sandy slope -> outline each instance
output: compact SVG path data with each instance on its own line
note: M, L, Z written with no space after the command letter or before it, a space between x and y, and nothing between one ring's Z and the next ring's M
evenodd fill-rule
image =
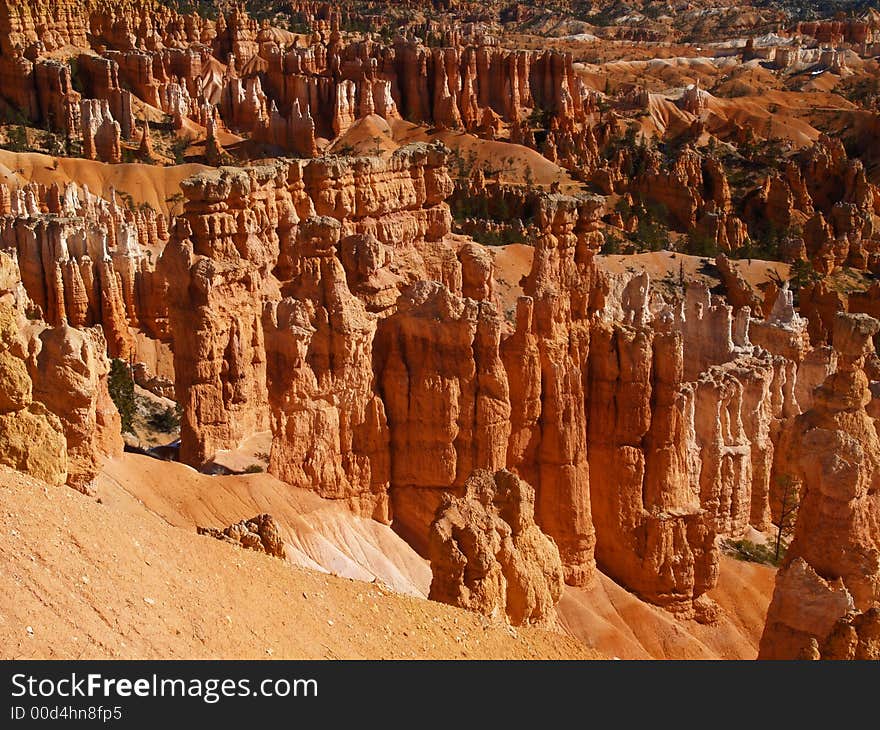
M630 255L597 255L596 261L599 268L611 274L634 274L646 271L654 284L666 283L679 287L682 276L686 282L701 282L710 287L717 287L721 282L713 259L666 251L659 251ZM520 243L489 248L494 258L496 284L503 312L515 307L516 298L523 293L519 282L529 271L532 263L534 248ZM753 259L732 260L732 264L757 294L761 295L763 285L772 280L787 280L789 267L786 263Z
M758 645L764 626L767 612L775 584L776 569L763 565L741 561L722 553L718 584L709 594L723 610L732 623L743 635L748 636L753 648L746 658L754 658L757 654Z
M370 115L356 121L345 133L333 142L328 151L335 154L361 154L387 156L400 146L413 142L432 142L439 140L452 150L455 156L461 157L464 170L468 173L474 167L480 167L486 176L510 184L523 184L529 170L533 184L545 185L558 181L564 190L575 186L567 172L532 149L508 142L485 140L460 130L432 129L396 118L390 122L376 115ZM451 173L456 176L459 172L458 163L454 158L450 163Z
M686 282L698 281L713 287L720 283L718 272L714 265L714 259L667 251L659 251L628 255L601 255L597 257L597 263L600 268L611 273L639 273L645 270L654 282L665 280L678 281L683 277ZM735 259L730 261L753 289L760 292L760 286L771 280L787 279L789 274L789 265L781 262L756 259Z
M363 117L355 121L345 133L332 142L328 151L335 154L354 154L386 156L396 150L399 146L393 137L393 133L387 121L376 114Z
M261 512L270 512L284 529L289 560L297 565L368 582L376 577L396 591L419 597L426 597L431 577L428 565L387 526L353 516L342 507L304 490L295 489L266 474L209 477L179 464L128 454L109 462L98 488L106 507L138 517L145 509L174 525L194 533L194 525L223 526ZM567 588L559 609L560 627L603 655L629 659L754 658L772 590L774 572L766 567L743 563L723 555L720 583L710 594L724 611L720 621L711 627L677 619L662 609L646 604L604 575L589 589Z
M576 71L585 83L598 91L615 93L628 85L637 85L651 92L647 113L641 119L641 128L648 134L670 134L674 136L683 132L695 117L679 109L676 103L685 87L697 83L712 95L707 110L701 115L707 130L723 139L736 135L740 129L751 128L758 136L787 141L796 148L808 145L827 129L826 112L845 114L855 106L843 96L834 92L842 77L830 72L815 76L810 74L812 64L803 64L782 74L764 67L764 61L756 59L743 63L728 57L691 56L700 49L683 46L674 49L684 55L662 58L664 48L653 46L642 50L649 58L639 59L617 47L614 60L598 65L594 63L576 64ZM856 57L852 57L852 70L864 75L871 74L871 68Z
M15 153L0 149L0 182L36 182L46 185L56 182L62 185L74 180L80 186L87 185L90 191L104 198L109 198L111 188L131 196L135 204L147 203L157 210L167 214L173 206L172 198L180 193L180 181L210 168L197 164L189 164L167 167L161 167L137 163L119 164L109 164L77 158L57 158L37 153Z
M467 173L474 167L481 168L487 178L496 179L508 184L522 184L530 178L532 183L545 186L555 182L559 182L563 193L578 187L565 170L530 148L508 142L487 140L459 130L433 130L396 118L390 125L396 143L403 144L416 141L429 142L439 140L461 158ZM457 174L456 164L453 159L450 164L453 174Z
M757 655L758 644L772 593L775 570L759 565L740 562L728 556L722 556L719 583L709 594L722 609L720 620L712 625L702 625L692 620L680 620L663 610L645 603L603 575L589 589L567 587L558 608L561 624L573 635L602 654L625 659L754 659Z
M284 530L288 559L295 565L364 581L378 579L398 592L426 598L432 576L427 563L387 526L374 521L357 517L345 509L308 491L292 487L267 474L207 476L179 463L162 461L134 454L125 454L120 458L109 461L98 482L98 492L105 504L136 517L146 509L171 525L182 528L194 535L196 526L223 527L262 513L270 513Z
M387 526L353 516L338 505L263 474L209 477L179 464L129 454L109 462L98 486L101 504L65 488L51 488L5 468L0 469L0 574L8 600L0 600L0 657L256 657L261 656L326 657L580 657L590 653L629 659L754 658L773 586L774 571L723 556L719 585L710 593L722 609L721 621L710 627L679 619L642 601L603 575L588 589L567 588L559 607L559 633L507 629L473 614L424 600L431 579L428 565ZM195 525L222 526L267 511L279 522L287 540L287 563L196 535Z
M596 655L562 634L536 630L513 630L445 605L393 594L379 587L293 567L283 561L228 545L170 525L144 508L97 502L65 487L50 487L3 467L0 471L0 579L4 588L0 598L0 658L407 658L590 658Z

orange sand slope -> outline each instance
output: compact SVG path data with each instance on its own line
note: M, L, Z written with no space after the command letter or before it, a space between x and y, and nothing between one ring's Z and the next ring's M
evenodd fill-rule
M658 282L667 279L677 282L682 279L687 282L699 282L711 287L718 285L721 281L714 267L714 259L683 254L664 250L630 255L602 255L597 258L598 265L604 270L613 274L647 272L653 282ZM789 265L781 262L756 259L733 259L730 264L756 292L760 290L760 286L771 280L775 281L789 279Z
M263 474L209 477L180 464L127 454L109 462L98 482L101 504L67 488L50 487L6 468L0 468L0 575L9 576L7 600L0 603L0 657L38 658L115 657L133 658L283 657L423 658L580 658L600 656L630 659L665 658L754 658L773 584L774 570L723 557L719 584L710 594L723 610L720 621L710 627L679 619L643 602L603 575L590 590L567 588L559 607L559 631L514 630L469 612L424 600L431 580L428 564L386 526L352 515L340 506ZM195 525L222 527L264 511L273 515L283 531L288 558L287 563L195 534Z
M264 513L271 514L283 531L288 559L297 566L365 581L379 580L397 592L423 598L427 596L431 578L429 565L386 525L356 516L345 509L308 491L292 487L267 474L236 475L217 477L205 475L179 463L159 461L145 456L126 454L121 458L109 461L99 479L98 492L106 505L137 515L144 507L170 524L195 534L195 526L223 528L240 520Z
M720 621L711 625L702 625L692 620L679 620L660 608L642 601L603 575L590 589L566 588L557 610L563 627L586 644L609 656L627 659L756 659L758 644L772 593L776 571L766 566L747 563L722 555L719 583L708 595L715 600L721 609Z
M106 506L136 515L144 508L192 534L196 525L222 527L265 511L273 515L285 536L288 559L296 565L365 581L378 580L396 591L426 597L431 579L429 565L385 525L354 516L342 507L304 490L292 488L267 474L209 477L182 465L128 454L107 463L98 489ZM559 607L560 627L603 655L628 659L755 658L776 572L766 567L742 563L723 555L720 584L710 594L722 608L721 621L711 626L676 619L667 612L643 602L604 576L589 590L568 588Z
M647 273L654 284L670 283L679 286L681 281L702 283L712 288L722 283L713 259L663 250L629 255L598 255L596 259L598 266L607 273L617 275ZM522 294L521 279L528 274L532 264L534 249L526 244L510 244L490 248L495 266L494 275L503 312L512 311L515 306L516 298ZM770 281L783 281L789 278L789 265L781 262L752 259L730 260L732 265L756 294L761 294L763 285Z
M513 630L466 611L389 592L377 584L367 584L297 568L279 560L222 543L170 525L132 500L125 507L122 493L101 504L66 487L51 487L4 467L0 469L0 572L5 586L0 604L0 655L4 658L413 658L594 658L598 655L563 634L527 629Z
M393 120L391 125L396 143L403 144L416 141L429 142L439 140L466 162L466 170L473 166L480 168L488 178L497 179L501 182L511 184L523 184L531 176L531 184L548 185L558 181L563 192L578 188L565 170L530 148L508 142L481 139L472 134L453 130L433 130L401 120Z
M175 196L180 195L180 181L211 168L196 164L187 164L168 167L160 167L138 163L118 164L109 164L77 158L58 158L36 153L15 153L0 149L0 182L15 185L32 182L48 185L55 183L62 185L72 182L87 186L92 193L107 199L112 189L131 196L135 204L147 204L164 213L179 212L180 206L175 209Z

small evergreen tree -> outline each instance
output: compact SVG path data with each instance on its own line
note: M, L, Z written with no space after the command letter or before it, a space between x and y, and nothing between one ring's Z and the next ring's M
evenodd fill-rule
M113 358L108 378L108 388L110 396L120 414L122 432L134 433L133 423L136 407L134 389L134 383L128 365L121 359Z
M152 427L160 431L168 433L179 430L181 414L179 406L174 407L168 407L163 410L155 412L149 417L149 422Z
M815 270L810 261L799 260L792 263L790 269L790 281L792 287L796 292L822 278Z
M703 257L715 257L718 253L718 248L714 239L710 236L702 232L692 231L687 235L685 247L685 252L691 255Z
M777 478L779 506L779 517L775 542L774 563L778 565L784 554L782 550L786 547L783 541L793 535L797 518L797 514L800 503L798 485L789 475L784 474Z
M613 233L606 232L604 235L604 241L600 253L607 255L621 254L623 240L622 242L621 238Z
M7 129L7 141L4 146L8 149L13 152L19 153L28 151L28 140L26 128L22 125L18 125Z

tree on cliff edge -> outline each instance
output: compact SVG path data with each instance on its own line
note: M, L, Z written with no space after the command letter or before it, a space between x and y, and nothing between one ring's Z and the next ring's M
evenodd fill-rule
M122 432L134 433L133 422L136 407L134 389L134 384L129 367L122 359L114 358L111 363L110 371L108 377L108 389L111 397L121 417L121 428Z
M795 480L785 474L778 477L777 482L779 489L778 493L780 502L780 507L775 546L775 557L774 562L778 565L780 560L783 539L793 534L799 505L799 490Z

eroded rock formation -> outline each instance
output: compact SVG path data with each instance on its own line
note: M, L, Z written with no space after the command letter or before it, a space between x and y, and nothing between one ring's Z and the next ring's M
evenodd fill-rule
M186 217L178 219L156 269L168 283L168 314L174 354L175 388L183 413L181 425L181 460L198 465L208 461L219 448L235 448L245 436L268 427L265 348L261 323L261 292L264 274L278 251L278 235L269 214L278 214L274 204L274 167L222 174L215 177L191 180L183 189L191 198Z
M343 29L346 20L374 26L377 16L294 2L310 33L294 33L251 18L242 4L229 4L214 22L142 0L0 3L0 95L69 153L81 139L87 170L130 172L117 164L136 151L142 162L162 162L163 150L181 145L214 168L181 184L183 210L174 188L163 208L180 213L167 216L104 187L103 199L82 185L24 183L68 174L57 159L26 173L25 163L0 184L4 327L0 357L0 460L87 492L104 457L120 449L117 416L107 394L105 353L131 361L138 383L182 406L180 458L196 468L263 431L272 431L268 471L294 485L390 525L433 564L432 597L522 624L549 624L564 581L589 586L598 569L645 600L711 623L715 606L704 596L717 581L719 538L766 532L779 519L780 484L795 483L803 497L798 531L781 574L761 654L787 656L876 656L877 613L875 362L870 321L841 311L880 314L880 289L843 293L829 281L792 290L780 279L760 294L724 253L714 259L727 299L686 280L682 265L678 282L605 271L596 255L620 232L630 243L715 255L719 252L748 256L759 243L786 261L824 275L846 268L878 272L878 195L868 164L853 158L859 143L802 132L798 149L754 176L764 153L751 128L731 112L732 87L717 97L700 87L699 76L678 87L673 99L656 92L657 79L618 84L604 64L575 65L572 54L509 48L479 23L452 28L428 18L416 37L411 23L392 39ZM847 51L752 44L728 59L731 77L756 58L784 74L803 62L846 78ZM284 555L276 524L267 515L207 533L277 555ZM531 246L529 271L517 281L498 273L511 252L480 245L510 236ZM804 26L800 33L871 41L856 25ZM444 138L457 146L458 183L450 175L451 152L440 143L402 143L413 138ZM492 172L469 149L504 159L505 171ZM275 159L248 167L217 166L235 156ZM608 30L624 40L653 37L646 28ZM504 16L531 18L535 8L511 7ZM375 143L374 153L329 155ZM26 439L38 433L41 449L28 449Z
M77 330L67 325L46 329L38 335L37 346L31 354L34 397L60 417L67 445L68 463L67 483L81 491L90 492L93 488L92 483L107 457L121 455L123 448L119 414L110 397L107 381L109 368L106 356L106 343L100 328Z
M477 471L466 480L461 497L445 495L430 529L428 550L433 576L429 598L495 617L505 615L513 625L540 625L550 623L555 616L554 608L562 594L563 584L561 559L554 542L540 531L534 520L534 490L508 470L496 471Z
M798 240L787 243L788 247L803 250L802 257L809 259L818 272L828 274L845 265L860 269L872 269L877 266L878 244L875 235L879 198L876 186L868 181L863 163L859 160L849 158L841 140L822 136L817 142L790 160L781 172L768 177L763 186L745 199L743 217L754 231L764 231L770 227L787 233Z
M68 460L63 428L60 419L41 403L33 400L33 385L25 363L22 345L18 338L18 313L7 303L1 303L0 308L0 404L0 461L7 466L30 474L51 484L63 484L67 478Z
M507 436L510 430L510 409L507 377L498 353L502 321L490 305L458 297L438 282L419 282L403 293L397 304L397 312L381 322L377 345L377 376L388 419L391 443L391 493L396 525L411 543L425 547L430 522L444 492L461 487L475 469L497 470L505 465Z
M761 659L877 657L875 633L880 592L880 535L878 531L880 446L874 422L864 410L871 397L864 368L866 356L874 352L872 337L880 331L880 323L866 315L839 314L835 320L833 340L838 366L816 392L814 407L796 419L781 439L775 469L799 490L800 500L795 535L779 573L760 648Z
M0 355L0 459L8 465L51 483L65 483L83 492L92 492L92 483L106 457L121 454L122 446L118 413L108 394L106 344L99 328L79 330L66 326L48 327L43 323L26 320L24 310L26 299L15 260L0 252L0 341L3 347Z
M683 612L693 612L693 601L717 580L716 526L711 521L708 507L711 495L705 494L706 509L701 504L701 492L694 487L698 473L689 450L689 436L695 430L693 392L682 388L684 352L680 333L619 326L593 330L590 364L590 427L589 438L593 516L597 537L596 557L598 565L613 577L650 600Z
M121 205L114 195L109 201L93 195L87 188L72 183L63 187L32 185L12 189L0 184L0 248L16 257L27 296L47 323L57 326L65 323L77 328L102 324L110 355L126 359L136 351L130 327L141 328L150 338L167 339L167 312L162 287L153 274L150 249L164 244L167 239L167 222L164 216L149 208L134 210Z
M285 558L285 547L279 526L272 516L268 514L261 514L249 519L240 521L222 530L216 528L202 527L197 528L198 535L206 535L245 548L262 552L274 557Z
M349 291L343 266L336 254L342 227L334 218L308 218L298 228L290 281L284 285L285 299L265 304L262 320L266 343L269 402L272 408L274 435L269 470L288 483L308 489L318 488L323 497L346 500L354 511L384 521L390 521L388 488L390 455L388 429L383 401L376 395L372 370L373 342L376 331L376 317L368 313L363 303Z

